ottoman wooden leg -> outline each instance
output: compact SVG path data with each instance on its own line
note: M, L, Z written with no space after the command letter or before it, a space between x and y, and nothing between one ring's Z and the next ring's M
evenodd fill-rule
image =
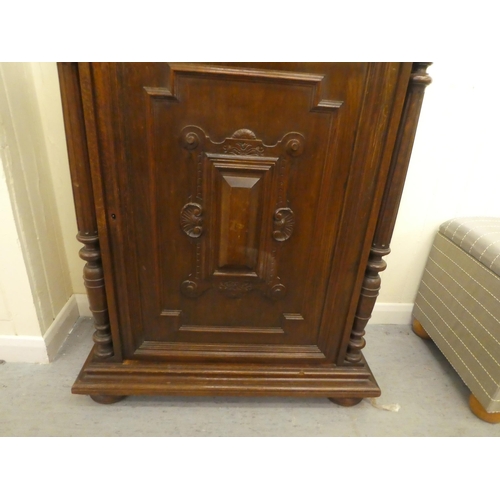
M412 325L412 329L415 334L423 339L428 340L432 339L431 338L424 329L419 321L414 318L413 317Z
M472 412L480 419L489 423L495 424L496 423L500 423L500 413L488 413L474 395L471 393L469 400L469 405Z

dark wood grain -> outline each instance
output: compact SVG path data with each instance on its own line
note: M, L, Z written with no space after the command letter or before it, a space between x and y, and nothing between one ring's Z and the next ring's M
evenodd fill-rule
M86 281L100 284L93 300L109 308L109 321L90 356L73 388L73 392L111 398L131 394L219 394L327 396L347 405L381 393L361 353L364 329L374 304L399 201L418 116L418 89L425 84L425 68L407 63L81 63L60 71L68 143L79 225L92 231L84 241L90 269Z
M83 106L81 93L78 63L58 63L58 72L59 76L66 137L74 200L76 212L78 230L84 234L97 234L97 223L94 202L94 197L87 142L83 112Z

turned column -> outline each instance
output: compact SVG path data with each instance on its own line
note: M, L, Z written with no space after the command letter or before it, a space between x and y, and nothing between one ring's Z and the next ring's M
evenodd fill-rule
M95 331L93 337L95 344L94 355L95 359L104 359L113 355L113 350L100 248L91 173L91 164L88 151L89 147L85 124L85 117L83 112L80 68L77 63L58 63L58 69L61 86L62 102L70 168L77 220L78 231L77 240L84 244L79 254L82 259L86 261L83 276L91 310L94 320Z
M113 350L106 297L105 292L104 277L99 246L99 237L95 234L87 234L79 232L76 239L85 245L79 252L80 257L86 261L83 276L86 289L89 301L90 309L93 315L95 331L93 335L93 339L96 346L94 353L96 358L106 358L113 355Z
M345 359L350 363L359 363L362 358L361 351L365 345L364 335L366 325L371 316L380 288L381 279L379 273L387 267L383 257L390 253L389 245L393 232L412 150L425 89L432 81L426 70L431 63L413 63L411 74L395 145L374 237L369 257Z
M346 361L352 363L356 363L361 361L361 351L364 347L366 343L364 338L365 328L369 320L379 293L381 281L379 273L383 271L387 266L386 262L381 258L391 252L387 249L372 247L367 265L354 321L346 354Z

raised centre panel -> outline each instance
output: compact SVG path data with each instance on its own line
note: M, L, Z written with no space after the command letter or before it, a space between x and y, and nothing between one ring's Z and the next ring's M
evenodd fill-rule
M218 266L219 271L240 275L241 272L255 274L258 253L259 225L258 213L262 197L262 175L250 175L245 176L221 172L219 177L220 191L219 217L220 221L220 232Z

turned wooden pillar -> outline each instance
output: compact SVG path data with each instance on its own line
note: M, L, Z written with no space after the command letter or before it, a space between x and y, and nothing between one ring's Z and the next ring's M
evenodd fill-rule
M93 315L95 331L93 337L94 342L96 346L94 353L97 358L107 358L113 355L113 351L107 303L105 292L104 278L99 243L99 237L95 234L87 234L79 232L76 239L85 245L79 252L80 257L86 261L83 277L89 301L90 309Z
M345 359L350 363L358 363L362 360L361 350L365 345L364 335L366 326L373 310L380 288L381 279L379 273L387 267L383 257L390 253L390 241L392 237L410 158L426 86L432 81L426 70L431 63L414 63L413 65L395 145L374 237L369 257Z
M93 337L96 346L94 350L94 357L98 359L104 359L113 355L113 350L100 248L92 182L88 143L85 125L85 119L82 103L82 90L80 84L80 69L78 63L58 63L58 68L65 121L65 128L68 147L68 152L78 229L77 239L85 245L80 251L80 257L86 261L83 276L91 310L94 320L95 331Z
M365 328L369 320L379 293L381 281L379 273L383 271L388 266L382 257L388 254L391 250L372 247L371 249L360 296L352 329L346 355L346 361L352 363L357 363L361 361L361 351L364 347L366 343L364 338Z

